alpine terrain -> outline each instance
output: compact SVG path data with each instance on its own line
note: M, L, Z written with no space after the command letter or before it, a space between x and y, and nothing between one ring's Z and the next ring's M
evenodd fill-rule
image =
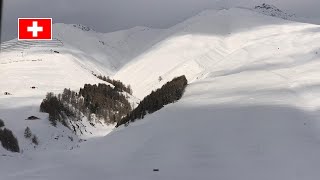
M100 33L84 25L68 24L53 24L54 39L50 41L17 41L16 39L1 43L0 66L0 117L4 125L0 127L0 132L11 131L19 146L15 152L0 145L0 180L45 180L68 179L72 180L105 179L115 180L138 179L144 180L157 179L193 180L197 179L236 180L318 180L320 176L320 39L320 25L305 23L298 18L271 5L263 4L250 8L238 8L206 10L168 29L156 29L140 27L109 33ZM54 115L65 120L52 125L52 109L40 112L40 106L44 100L54 96L60 101L59 107L68 108ZM156 100L158 94L166 93L177 86L170 84L171 80L184 84L183 88L173 89L177 98L167 103L166 95ZM136 118L135 122L121 123L126 114L130 118ZM146 110L142 116L136 117L134 109ZM67 92L75 99L62 101ZM114 102L110 105L99 101L104 98ZM100 92L99 96L91 96L90 92ZM2 144L7 141L3 137ZM77 114L71 118L70 114Z

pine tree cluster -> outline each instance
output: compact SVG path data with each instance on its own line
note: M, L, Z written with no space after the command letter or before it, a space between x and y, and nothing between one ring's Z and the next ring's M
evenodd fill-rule
M113 123L117 122L126 115L132 110L130 104L125 95L124 95L117 89L105 84L101 84L95 85L85 84L83 89L82 87L78 93L69 89L64 89L63 93L56 96L52 93L48 93L46 97L43 101L40 106L40 111L43 112L49 113L49 119L53 125L56 125L57 121L63 124L68 127L66 122L67 118L75 121L80 120L82 116L86 116L90 122L93 114L94 114L96 118L104 120L107 123Z
M132 94L132 90L130 85L126 86L120 81L119 80L115 80L111 79L108 77L100 75L96 75L94 74L95 76L101 80L102 80L111 84L115 86L115 88L117 91L126 92L130 94L131 96Z
M137 119L143 119L146 114L148 113L152 113L159 110L168 104L173 103L181 98L188 83L186 78L183 74L183 76L177 77L175 78L171 81L162 86L161 88L151 92L151 94L145 97L140 103L136 109L135 109L125 117L118 122L116 127L119 127L120 125L127 124L131 122L133 122Z
M57 97L51 92L49 93L47 93L46 97L42 102L40 106L40 112L45 112L49 114L49 120L53 126L57 126L57 122L61 122L64 126L68 127L66 120L68 116L73 116L73 115L69 109L67 108L66 107L61 100L61 97L60 99Z
M36 145L40 144L39 143L37 136L32 134L31 129L28 127L27 126L24 132L24 137L28 139L29 139L31 138L31 142Z
M84 105L87 109L88 113L86 113L87 115L91 114L95 114L99 119L104 119L106 123L114 123L118 121L132 110L130 103L127 99L125 95L123 95L119 89L110 87L109 85L104 84L92 85L86 84L79 92L80 96L83 97Z

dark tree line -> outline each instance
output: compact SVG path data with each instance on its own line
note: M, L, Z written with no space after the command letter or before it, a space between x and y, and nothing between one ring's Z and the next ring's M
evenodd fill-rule
M130 103L127 99L125 95L123 95L119 89L110 87L110 86L105 84L91 85L87 84L80 90L79 94L84 98L84 107L87 107L91 114L95 114L99 118L104 119L108 123L114 123L118 121L132 110Z
M118 91L126 92L130 94L131 96L132 94L132 90L130 85L127 86L122 83L121 81L117 80L110 79L110 78L105 76L93 74L98 78L115 86L115 89Z
M57 122L61 122L63 125L68 127L66 121L67 116L69 116L73 115L69 110L63 103L60 99L51 92L49 93L47 93L46 97L42 102L40 106L40 112L45 112L49 114L49 120L53 126L57 126Z
M163 107L168 104L173 103L181 98L188 83L186 78L185 76L181 76L175 78L171 81L162 86L161 88L151 92L151 94L145 97L140 103L136 109L135 109L125 117L118 122L116 127L118 127L123 124L128 124L129 122L133 122L137 119L143 119L144 117L147 113L152 113L159 110Z
M3 147L7 150L14 152L20 152L20 150L17 138L13 135L12 131L6 128L2 129L0 129L0 140ZM4 127L4 124L3 125Z
M69 89L64 89L63 93L56 96L52 93L48 93L46 99L44 99L40 106L40 111L43 112L49 113L49 119L54 126L58 121L68 127L66 120L68 119L76 121L82 119L85 115L89 121L92 121L92 117L104 120L107 123L113 123L117 122L132 110L130 104L125 95L123 95L119 89L113 88L109 85L103 84L93 85L87 84L77 92L73 91Z

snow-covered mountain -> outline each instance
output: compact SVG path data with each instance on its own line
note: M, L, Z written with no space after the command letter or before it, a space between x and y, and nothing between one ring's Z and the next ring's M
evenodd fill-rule
M261 13L269 16L278 17L284 19L294 19L295 17L295 15L293 14L289 14L285 12L284 12L278 8L276 6L264 3L261 5L259 5L255 6L254 10Z
M176 76L185 75L190 83L180 102L166 106L161 110L125 127L117 128L105 137L93 138L81 144L67 141L68 134L58 133L67 139L59 143L68 146L68 151L63 148L57 148L52 141L47 150L29 151L22 154L10 154L0 148L0 153L8 155L0 158L0 179L75 179L79 180L91 178L100 179L234 179L246 180L293 179L315 180L319 178L320 159L318 155L320 148L319 110L320 106L320 26L287 20L280 16L270 16L257 11L243 8L232 8L220 10L207 10L177 25L165 30L155 30L139 27L109 34L102 34L84 26L55 24L55 37L62 45L39 47L23 45L19 42L1 53L0 71L2 79L0 83L0 115L8 127L13 130L24 148L28 147L23 137L23 130L28 125L39 136L40 142L45 142L52 134L65 129L51 127L45 119L46 115L38 112L39 104L47 91L59 92L66 87L77 89L85 83L97 83L102 82L90 72L113 75L133 88L133 95L140 99ZM38 115L43 121L30 122L23 119L30 115ZM4 96L2 92L11 92L12 96ZM106 133L105 126L101 126L101 134ZM61 52L55 54L50 49ZM37 86L36 91L29 86Z
M55 24L54 29L54 37L63 41L67 45L68 49L72 49L81 50L81 53L77 52L75 53L81 59L88 59L87 55L90 55L91 61L96 61L95 64L101 64L101 66L105 68L104 71L108 71L109 75L115 72L133 58L143 52L147 48L149 47L162 31L162 30L148 28L146 27L137 27L130 29L116 32L112 33L98 33L92 30L88 31L81 29L77 30L73 27L77 25ZM81 36L81 40L79 39Z
M90 28L83 25L75 24L63 24L59 23L53 25L53 42L48 42L44 41L40 42L36 41L24 41L20 42L15 39L1 44L1 50L3 53L8 52L13 52L9 54L18 53L20 56L30 54L35 51L48 52L52 53L52 50L56 50L64 54L68 54L74 57L88 69L98 74L103 73L111 75L133 58L141 53L146 49L153 44L153 42L162 32L162 30L143 27L136 27L131 29L109 33L99 33ZM21 54L22 52L26 54Z
M310 60L316 58L319 50L319 45L315 40L318 25L314 25L294 22L268 16L250 10L239 8L233 8L222 10L211 10L203 12L198 15L183 22L169 29L170 34L147 51L135 59L128 65L116 73L115 78L132 85L135 94L139 97L143 97L154 89L160 87L165 81L158 83L159 75L166 80L185 73L191 82L210 77L218 77L227 74L234 74L249 70L253 71L260 67L263 72L270 69L274 71L285 69L300 61L315 62ZM134 73L134 78L128 75Z

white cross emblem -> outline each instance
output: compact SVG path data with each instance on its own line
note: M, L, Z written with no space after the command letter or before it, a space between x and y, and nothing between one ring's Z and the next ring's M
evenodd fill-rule
M39 26L38 27L38 22L37 21L33 21L33 25L28 27L27 26L27 30L28 32L32 32L32 36L34 37L38 37L38 32L42 32L43 31L43 27Z

